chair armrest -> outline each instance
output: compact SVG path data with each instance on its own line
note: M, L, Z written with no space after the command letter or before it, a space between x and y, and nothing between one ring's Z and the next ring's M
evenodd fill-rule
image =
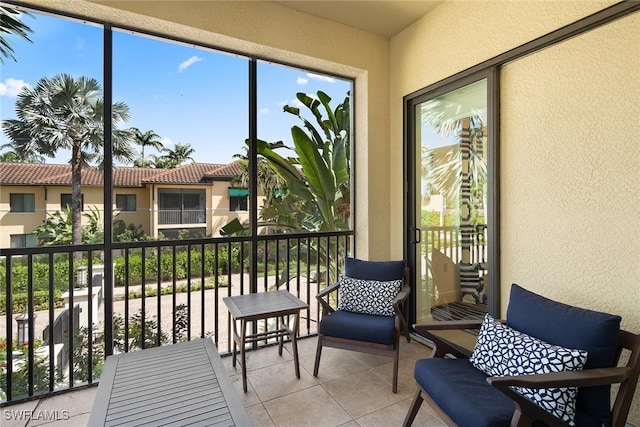
M543 374L497 377L488 377L487 382L513 400L516 406L516 411L512 420L512 426L515 420L540 420L551 426L568 426L568 424L552 415L548 412L526 397L518 393L511 388L515 386L533 389L539 389L557 387L585 387L620 383L626 380L632 372L631 367L614 367L608 368L589 369L580 371L559 372Z
M410 292L410 286L406 285L404 285L398 294L392 302L392 304L397 314L400 309L401 309L401 305L408 299Z
M319 299L323 298L338 289L340 285L339 283L335 283L328 286L319 292L315 297Z
M434 344L434 348L433 357L444 357L449 354L457 358L468 358L471 354L469 350L458 346L431 332L441 330L455 330L480 329L482 322L481 320L458 320L456 321L438 321L419 324L415 324L414 328L418 334L422 335Z
M493 386L501 390L513 386L537 389L559 387L586 387L615 384L620 383L627 379L631 372L631 367L619 367L588 369L580 371L571 371L540 374L498 377L488 377L487 382Z
M325 316L330 313L336 310L329 304L327 299L328 295L329 295L333 292L337 291L340 285L339 283L335 283L330 285L321 291L316 295L317 301L321 304L322 308L322 312L323 316Z
M392 305L395 313L395 317L396 329L400 331L401 334L405 335L408 343L410 341L408 319L408 306L407 301L410 294L411 289L409 285L405 284L401 289L396 298L392 301Z

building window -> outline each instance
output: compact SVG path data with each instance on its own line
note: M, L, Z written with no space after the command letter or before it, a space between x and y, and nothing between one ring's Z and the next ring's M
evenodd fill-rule
M35 194L31 193L10 193L10 212L35 212Z
M135 212L137 208L136 205L136 194L116 194L116 208L120 211Z
M229 207L230 211L248 211L248 189L240 188L229 188Z
M36 246L36 240L34 234L19 234L15 235L10 235L10 248L17 248L32 247Z
M71 209L72 205L72 194L68 193L62 193L61 196L61 210L66 210L67 208ZM84 194L81 194L81 210L84 211Z
M206 215L205 190L174 190L164 189L159 192L158 224L162 225L175 224L199 224L206 223Z

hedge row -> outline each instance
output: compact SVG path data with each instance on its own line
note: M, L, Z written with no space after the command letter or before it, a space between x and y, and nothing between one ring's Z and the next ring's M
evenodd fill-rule
M214 271L219 275L240 271L239 248L232 248L230 255L227 246L218 249L217 262L216 266L216 253L212 251L204 251L204 258L205 276L214 275ZM69 260L63 258L53 263L53 271L54 290L62 292L69 290ZM28 281L28 266L21 262L13 262L11 269L12 273L11 280L13 294L26 293ZM42 291L47 292L49 288L49 262L33 261L33 281L34 291ZM138 252L129 255L129 285L142 284L142 254ZM186 250L176 252L175 263L175 277L177 281L188 277L189 254ZM168 281L173 279L173 252L162 252L160 258L161 280ZM146 280L156 280L158 276L158 259L157 250L152 253L145 253L145 272ZM115 257L114 278L116 286L123 286L126 282L125 257ZM191 250L190 259L191 277L200 277L202 270L202 252L198 250ZM6 289L7 278L5 264L0 264L0 294ZM100 259L95 259L94 265L101 263Z
M12 310L13 313L21 313L25 311L28 303L28 294L25 292L13 293ZM38 291L34 291L34 311L49 310L49 292L40 290ZM60 308L64 307L64 301L61 297L63 292L59 290L54 290L54 308ZM7 299L5 294L0 294L0 314L2 315L6 314L6 303Z
M212 251L204 251L204 268L205 276L215 275L216 271L218 275L228 274L230 270L235 273L240 271L239 249L233 247L230 257L226 247L218 250L218 261L216 270L216 253ZM175 261L175 280L185 279L189 276L194 277L200 277L202 272L202 252L198 250L191 250L190 257L190 275L189 271L189 251L176 252ZM128 273L129 285L137 285L142 283L142 253L128 255ZM174 267L172 253L161 253L160 258L161 281L172 281L174 277L173 271ZM151 255L145 255L145 282L158 280L158 257L155 253ZM115 286L125 286L127 279L125 257L115 258L114 277Z

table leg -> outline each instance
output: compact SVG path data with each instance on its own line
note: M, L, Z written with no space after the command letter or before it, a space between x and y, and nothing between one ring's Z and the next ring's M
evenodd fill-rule
M240 349L242 369L243 389L246 394L247 391L247 382L246 361L245 350L246 330L247 322L242 319L241 324L242 333L240 341Z
M297 344L297 339L299 323L299 312L294 315L294 322L293 326L291 330L291 335L292 347L294 358L294 363L296 376L299 380L300 376L299 362Z
M236 320L232 317L231 319L233 324L233 331L232 358L232 365L235 369L236 365L236 361L237 341L238 336L237 329L237 324Z
M285 323L285 318L283 315L282 317L278 317L277 320L276 329L280 329L288 327ZM279 349L279 356L282 356L283 350L284 338L284 334L280 333L278 337Z

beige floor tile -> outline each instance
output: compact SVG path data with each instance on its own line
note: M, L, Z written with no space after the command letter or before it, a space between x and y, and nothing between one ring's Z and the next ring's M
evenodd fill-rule
M406 343L406 339L401 338L400 345L400 358L407 358L415 360L431 357L432 349L420 343L413 338L410 343Z
M275 425L271 419L263 404L257 404L246 408L249 419L253 427L275 427Z
M372 354L353 351L354 352L350 352L352 356L361 363L365 365L366 367L371 368L379 366L387 363L394 359L390 356L381 356Z
M375 427L398 426L402 425L410 406L411 399L405 399L400 402L383 408L370 414L360 417L356 421L360 427ZM441 427L445 425L442 422L427 412L421 409L416 416L413 425L415 427Z
M242 403L245 408L255 405L260 403L260 400L255 391L250 381L247 381L247 392L245 393L243 389L242 376L240 375L235 375L230 377L233 387L238 396L239 396Z
M297 339L298 352L300 357L315 355L317 344L317 337L309 337L311 338ZM285 347L290 353L292 347L290 342L286 342Z
M286 362L250 371L248 374L248 379L253 387L261 402L265 402L306 388L312 387L318 384L314 377L304 369L300 369L300 378L298 379L295 374L293 363Z
M399 360L398 373L398 388L397 393L405 396L406 397L412 397L415 392L417 384L414 378L414 369L415 361L412 359L403 358ZM381 377L391 387L393 376L393 362L392 362L373 368L371 370Z
M295 427L302 427L306 426L319 427L326 427L339 426L352 420L352 417L320 386L315 386L263 403L275 425L284 427L288 426Z
M324 383L323 386L331 395L353 418L358 418L400 401L407 398L403 395L393 393L389 383L381 381L380 377L370 370L350 375L350 376Z
M289 362L293 371L293 358L292 353L284 349L281 356L279 354L277 345L253 351L246 352L247 366L247 371L249 371L266 367L285 362ZM238 373L239 371L240 373L241 365L237 364ZM239 354L238 356L238 361L240 361Z
M81 391L64 393L59 394L47 399L42 399L36 408L36 412L44 417L44 419L35 419L30 422L28 426L34 426L46 424L49 425L63 425L65 422L70 423L74 420L87 419L79 425L85 425L93 405L94 400L97 393L97 386L85 388Z
M41 421L29 423L28 426L36 426L57 427L80 426L86 426L89 420L90 414L88 413L84 413L79 415L78 415L67 418L63 417L58 417L58 419L54 421Z
M321 383L344 377L359 372L361 372L369 368L357 360L352 356L353 352L331 348L323 348L317 379ZM309 373L313 374L315 359L315 353L314 355L302 358L300 363Z
M38 399L0 408L1 417L0 418L0 425L3 427L11 427L26 426L30 416L36 409L39 403Z

